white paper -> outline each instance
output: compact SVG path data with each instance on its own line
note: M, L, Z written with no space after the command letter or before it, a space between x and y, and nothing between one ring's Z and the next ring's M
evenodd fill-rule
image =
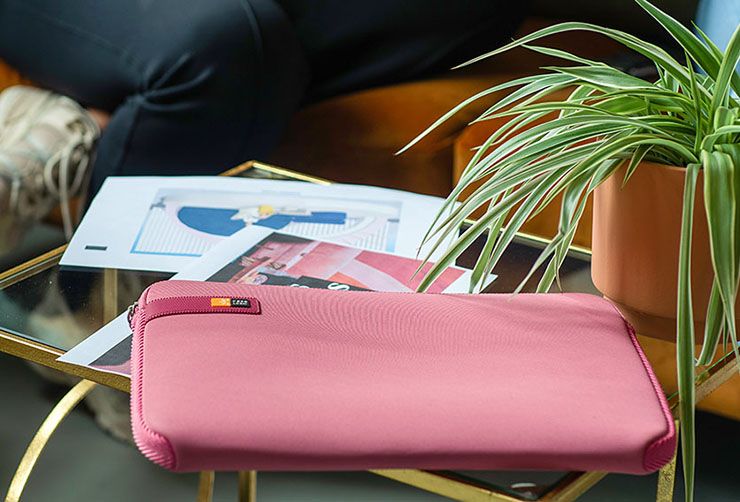
M387 256L381 262L375 261L377 268L367 265L367 260L348 265L353 259L347 257L347 253L352 254L352 250L345 246L273 231L265 227L250 226L225 239L173 278L185 280L210 280L225 282L223 278L215 280L214 275L220 273L237 260L243 260L249 251L255 254L254 250L265 243L273 243L280 239L306 241L305 246L274 269L276 276L283 274L292 279L290 268L306 256L315 245L327 244L329 249L336 249L342 253L340 258L327 257L321 273L327 274L326 269L336 262L345 276L354 273L356 277L365 278L364 288L379 291L411 291L414 286L398 284L411 279L400 269L409 270L402 264L410 264L411 259L378 252L355 250L357 255L376 257L380 255ZM131 334L126 314L122 314L59 358L60 361L127 376L130 374L129 356ZM467 292L471 271L451 266L432 287L437 287L437 292L454 293ZM261 271L266 267L260 262L249 277L250 284L260 283L256 280L266 275ZM333 282L327 286L331 289L340 289L344 284ZM329 255L326 246L320 250L320 257ZM244 276L240 276L239 282L244 282ZM228 276L228 282L236 282ZM315 280L331 280L324 277ZM304 276L312 271L303 271Z
M109 177L93 201L61 260L61 265L151 271L178 272L227 236L245 227L267 225L278 231L345 244L353 247L394 253L410 257L416 255L420 242L444 200L440 198L375 187L342 184L320 185L305 182L210 176L206 177Z

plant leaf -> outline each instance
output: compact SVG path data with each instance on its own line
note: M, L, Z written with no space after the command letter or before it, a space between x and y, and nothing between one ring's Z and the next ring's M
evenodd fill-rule
M505 82L486 89L465 100L446 113L405 146L398 151L396 155L400 154L407 150L420 141L435 129L468 105L488 95L507 89L534 82L543 77L540 75L534 75L520 78Z
M702 41L682 24L667 14L656 7L646 0L636 0L637 3L661 24L668 32L680 45L699 65L706 73L716 79L719 72L720 62L713 51L702 43ZM738 89L740 89L740 79L736 83Z
M738 348L735 318L735 305L737 296L738 282L735 242L736 224L735 176L737 175L731 156L721 152L712 152L702 151L702 161L704 169L704 191L706 212L709 230L711 258L723 310L724 320L736 357L740 357Z
M639 145L635 150L631 158L626 170L622 185L624 187L638 166L649 152L653 146L649 145Z
M727 106L730 98L729 90L732 82L737 82L737 85L732 86L736 92L740 93L740 77L738 76L735 68L740 60L740 25L737 26L729 42L719 69L716 79L712 97L711 108L712 113L721 106Z
M718 285L715 280L712 287L706 316L704 338L701 352L697 362L700 365L706 365L710 364L715 355L724 323L724 312Z
M729 155L719 152L712 152L702 151L702 161L704 169L704 192L706 213L710 235L710 244L713 267L726 313L734 310L734 299L736 287L735 238L735 204L734 167Z
M494 113L511 105L512 104L522 100L526 103L533 102L568 86L574 82L575 78L569 75L552 73L548 74L540 75L538 79L518 89L503 97L481 114L474 122L490 119Z
M495 219L489 228L486 242L478 260L477 260L471 275L470 286L470 293L474 292L476 288L481 289L484 284L486 279L490 273L485 257L490 256L492 250L496 242L499 238L506 214L503 214ZM494 206L496 202L500 198L493 198L489 207ZM502 193L501 198L505 198L509 191Z
M699 164L689 164L686 169L686 173L683 202L678 278L677 341L677 350L676 354L678 382L681 441L685 486L687 499L693 499L695 462L695 425L694 421L695 399L694 340L694 331L691 280L691 251L694 203Z
M664 50L661 48L622 31L581 22L566 22L543 28L510 43L498 49L486 53L456 67L457 68L469 65L482 60L550 35L571 31L588 31L597 33L607 36L650 59L657 65L662 68L665 73L687 88L690 86L690 78L686 69Z
M607 66L586 66L584 67L544 67L547 69L575 77L585 82L588 82L602 88L611 88L620 90L629 89L649 89L653 85L644 80Z
M723 54L722 50L708 37L704 31L692 21L692 26L693 30L697 33L702 40L706 46L713 54L717 61L721 61Z
M532 51L558 58L590 66L599 66L605 64L600 62L583 58L566 51L554 48L532 45L523 44L522 47Z

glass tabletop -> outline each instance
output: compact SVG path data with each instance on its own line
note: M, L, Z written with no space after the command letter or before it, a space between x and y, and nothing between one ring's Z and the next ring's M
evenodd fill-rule
M136 300L143 289L153 282L169 278L172 274L118 270L62 267L58 264L64 250L63 246L0 275L0 350L39 363L58 367L63 370L121 390L127 390L129 379L88 369L65 367L52 363L57 357L97 330ZM485 487L493 486L523 500L534 500L563 478L567 473L445 472L446 476ZM543 240L533 236L519 235L494 271L498 277L485 292L512 292L528 272L543 246ZM591 282L589 254L584 250L573 250L566 259L561 270L561 285L564 291L599 294ZM253 161L223 173L229 176L297 180L324 184L328 181ZM457 262L461 266L471 268L483 244L482 240L472 245ZM525 290L532 290L538 281L536 275Z

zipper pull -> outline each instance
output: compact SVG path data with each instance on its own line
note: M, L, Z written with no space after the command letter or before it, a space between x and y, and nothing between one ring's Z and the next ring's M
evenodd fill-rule
M138 301L130 305L127 310L127 318L129 326L133 331L133 325L133 319L137 309L138 305Z

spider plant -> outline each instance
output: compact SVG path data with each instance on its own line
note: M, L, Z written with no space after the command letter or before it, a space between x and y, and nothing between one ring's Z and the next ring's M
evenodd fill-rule
M558 270L564 260L589 196L604 180L626 165L625 184L643 160L686 167L678 273L677 332L677 361L680 402L680 426L687 499L693 499L695 452L694 397L695 365L710 363L721 340L730 340L738 356L735 308L740 272L740 208L735 199L740 190L740 111L735 93L740 93L740 75L735 71L740 57L740 29L736 31L723 52L697 27L696 34L645 0L634 0L672 36L684 52L678 59L662 48L625 32L580 22L567 22L544 28L464 64L470 64L519 46L570 62L572 66L547 66L542 74L520 78L486 89L449 111L403 149L407 149L462 108L480 98L505 89L513 91L481 114L476 121L506 117L510 119L477 149L424 239L430 254L454 238L423 279L419 290L424 290L478 237L487 233L485 244L474 268L470 286L472 293L485 287L492 271L522 225L562 194L559 227L516 292L544 267L536 291L547 292L558 279ZM547 35L575 30L594 32L611 38L652 61L659 75L652 81L638 78L602 62L586 59L562 50L533 45ZM691 256L693 219L695 194L700 170L704 178L704 209L708 224L714 279L706 320L703 348L697 362L694 356L695 339L691 290ZM464 220L481 207L486 212L459 235ZM570 89L565 100L543 101L547 96ZM455 203L467 187L473 191L459 203Z

